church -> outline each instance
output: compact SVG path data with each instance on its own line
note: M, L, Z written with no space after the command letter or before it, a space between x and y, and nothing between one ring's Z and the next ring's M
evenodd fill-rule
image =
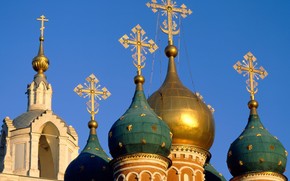
M32 59L32 68L36 73L27 88L27 111L14 118L4 117L0 140L0 181L41 181L55 180L76 181L200 181L206 180L213 181L222 181L226 180L223 176L211 163L211 158L217 156L210 151L215 139L215 128L214 109L204 101L200 93L191 91L181 81L177 70L176 59L179 53L174 37L180 34L180 29L175 19L178 13L183 19L192 14L191 10L184 4L177 6L175 2L168 0L159 2L153 0L145 5L155 13L161 11L166 18L160 26L161 31L169 38L159 46L152 39L148 38L143 28L138 24L131 29L130 36L126 34L119 39L121 45L132 50L133 63L136 73L132 79L135 85L135 89L130 106L126 110L112 125L107 135L98 135L99 123L95 117L102 106L97 103L101 100L110 99L110 90L99 85L98 77L93 74L86 78L87 83L77 85L74 90L80 97L89 98L87 103L88 119L88 128L87 135L78 135L78 130L68 124L52 110L52 100L53 86L49 83L45 73L49 68L50 62L44 51L45 29L48 19L43 15L36 19L41 22L38 54ZM234 69L241 74L247 75L247 89L250 96L248 104L248 122L239 136L229 144L226 163L232 176L231 181L284 181L288 180L285 174L288 153L282 143L264 127L258 113L259 104L255 97L257 90L257 80L266 78L269 73L262 67L256 68L257 58L250 52L244 56L244 60L233 65ZM142 71L145 67L146 54L153 53L158 49L163 49L167 60L167 72L162 84L146 99L143 85L148 78L143 76ZM105 152L98 137L107 137L110 153ZM79 137L87 137L87 144L79 151Z

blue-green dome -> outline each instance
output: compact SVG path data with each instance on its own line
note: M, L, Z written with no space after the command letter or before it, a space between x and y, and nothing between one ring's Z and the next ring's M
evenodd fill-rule
M210 181L226 181L226 180L223 175L214 168L210 163L206 163L204 167L205 171L205 180Z
M169 128L167 124L160 119L150 107L148 104L142 89L142 85L137 85L136 91L131 104L129 108L121 118L120 118L114 123L109 132L109 147L111 155L115 158L126 155L137 153L148 153L161 155L167 157L170 153L171 142L172 142L171 138L172 136Z
M109 164L110 159L106 153L104 151L100 145L98 138L96 134L90 134L86 145L82 152L78 155L78 157L70 163L66 170L64 180L67 181L93 181L91 180L98 181L111 181L113 177L112 169L111 168Z
M266 172L272 172L280 174L283 174L285 170L287 161L287 152L284 147L278 139L270 134L265 128L261 122L259 117L254 107L250 105L252 101L249 103L249 107L252 109L248 121L248 123L245 129L239 137L232 143L228 152L227 160L227 164L230 171L233 176L238 176L249 173ZM255 100L254 103L257 108L257 103Z

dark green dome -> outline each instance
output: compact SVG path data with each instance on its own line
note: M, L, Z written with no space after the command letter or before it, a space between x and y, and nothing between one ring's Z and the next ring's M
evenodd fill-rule
M169 128L167 124L160 119L150 107L148 104L142 89L142 85L137 85L136 91L131 104L129 108L121 118L120 118L114 123L109 132L109 147L111 155L115 158L126 155L137 153L148 153L161 155L167 157L170 153L171 142L172 142L171 138L172 136Z
M280 174L283 174L285 170L287 161L287 152L279 140L268 132L262 124L258 115L255 110L251 110L251 113L249 117L247 126L240 136L232 143L228 152L227 160L227 164L229 169L231 173L234 177L239 176L244 174L262 172L272 172ZM250 103L249 108L256 109L251 107Z
M206 163L204 168L205 170L205 180L210 181L226 181L226 180L221 173L216 170L210 163Z
M111 181L113 177L112 169L111 168L109 164L110 159L106 153L104 151L100 145L98 138L96 134L90 134L86 145L82 152L78 155L78 157L70 163L66 170L64 180L67 181L93 181L91 180L98 181Z

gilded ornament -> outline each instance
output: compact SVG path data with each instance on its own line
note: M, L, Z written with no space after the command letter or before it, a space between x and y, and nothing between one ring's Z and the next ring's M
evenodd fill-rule
M99 151L99 148L96 147L95 150Z
M145 62L146 58L145 56L147 53L146 48L151 53L155 52L158 48L158 47L152 39L147 42L145 41L149 38L144 36L146 33L138 23L132 30L133 34L130 34L130 38L129 36L125 34L124 36L119 39L119 42L126 48L128 48L130 46L134 47L130 50L132 51L136 51L132 56L134 60L133 63L134 65L137 69L137 74L140 75L141 75L141 71L145 66ZM145 81L140 81L143 82Z
M92 148L88 147L87 150L90 150Z
M242 140L243 138L243 136L240 136L239 139Z
M285 154L287 158L288 154L288 153L285 149Z
M243 165L243 161L240 160L239 163L239 165L243 166L241 165Z
M130 132L131 131L133 126L132 125L128 125L127 128L128 131Z
M253 149L253 146L252 145L248 145L247 148L249 151Z
M256 58L251 52L248 52L244 57L245 60L242 61L242 63L239 61L233 66L236 71L241 74L243 73L243 76L248 76L248 80L246 81L247 85L247 91L250 93L251 99L252 100L256 99L254 97L258 90L257 88L258 84L255 80L255 79L259 80L259 78L264 79L268 74L266 70L262 67L261 67L258 69L256 69L257 64L255 64Z
M147 115L146 114L143 113L139 116L143 117Z
M96 99L100 100L103 99L107 99L111 94L107 89L106 87L100 88L100 85L98 85L99 81L94 74L91 74L90 76L86 78L86 80L89 84L84 83L85 87L84 86L80 84L76 87L74 88L74 92L76 92L80 97L84 97L85 98L89 97L90 99L87 103L87 110L91 115L91 119L94 120L95 114L97 114L99 109L98 108L99 104L96 101Z
M260 158L259 161L261 163L263 163L265 161L264 158Z
M281 160L278 162L278 166L281 166L282 165L282 161Z
M163 149L166 145L165 142L162 142L161 148L162 147Z
M123 146L123 145L120 141L119 143L119 147L122 148Z
M158 11L159 9L162 13L162 16L165 15L167 16L167 20L164 20L162 24L163 24L163 27L160 27L163 33L168 34L168 38L169 42L173 43L173 35L175 35L179 34L180 30L181 29L177 29L177 23L172 19L179 17L176 15L180 14L183 18L185 18L193 12L189 9L183 4L179 7L181 8L177 8L176 2L174 2L171 0L162 0L162 4L157 4L157 0L152 0L152 3L147 2L149 3L145 4L150 8L152 8L152 10L154 13Z
M146 140L144 139L142 139L141 142L142 144L146 144Z
M263 136L260 134L255 135L258 137Z
M273 150L276 148L272 145L270 145L270 149Z

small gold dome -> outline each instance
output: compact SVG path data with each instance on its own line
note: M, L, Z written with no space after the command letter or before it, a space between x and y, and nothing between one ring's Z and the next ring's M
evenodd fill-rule
M172 57L176 57L178 55L178 51L177 47L176 47L173 45L168 45L165 49L165 53L168 58L172 56Z
M160 89L154 93L149 97L148 102L155 112L159 116L168 124L173 134L172 145L190 145L195 146L201 148L205 150L209 150L213 143L215 134L215 125L213 116L211 111L198 95L193 93L182 84L177 75L174 60L173 56L169 61L169 65L166 79Z
M142 75L138 75L134 77L134 80L135 84L142 83L140 84L144 84L145 80L145 79Z
M92 120L88 122L88 127L91 128L97 129L98 127L98 123L94 120Z
M44 55L43 43L44 39L42 36L40 39L40 44L39 51L37 56L33 58L32 65L34 70L40 74L41 74L47 70L49 66L49 62L48 58Z

